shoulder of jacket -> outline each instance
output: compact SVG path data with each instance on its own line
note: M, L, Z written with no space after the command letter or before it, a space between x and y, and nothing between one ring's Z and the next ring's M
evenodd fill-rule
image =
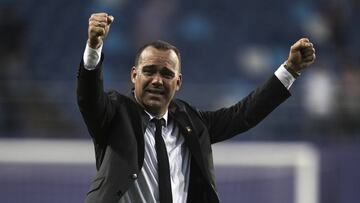
M113 90L109 90L108 92L107 90L107 95L112 102L117 104L120 105L125 105L126 108L131 108L135 107L137 108L141 108L139 104L136 102L134 97L130 94L124 94L117 92L119 91Z
M182 111L185 111L187 113L193 113L200 117L202 120L202 114L200 110L195 107L191 105L187 102L181 99L175 98L177 99L173 99L173 102L176 106L178 108Z
M120 93L115 90L109 90L107 91L106 92L106 93L110 100L115 101L123 101L127 99L131 99L126 96Z
M106 93L110 98L110 99L114 100L113 99L115 100L119 97L121 97L121 94L115 90L107 90Z

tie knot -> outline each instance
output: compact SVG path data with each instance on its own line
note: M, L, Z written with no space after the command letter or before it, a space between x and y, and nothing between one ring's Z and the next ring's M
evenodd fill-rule
M153 118L152 121L153 122L155 123L156 128L162 128L160 127L165 126L165 122L164 118L159 119L157 118Z

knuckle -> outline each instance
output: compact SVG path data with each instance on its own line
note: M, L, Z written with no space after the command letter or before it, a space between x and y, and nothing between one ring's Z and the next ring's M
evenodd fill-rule
M97 17L98 15L95 13L91 15L90 18L91 19L93 19Z
M102 35L106 34L105 33L105 29L104 28L100 28L99 30L99 34Z

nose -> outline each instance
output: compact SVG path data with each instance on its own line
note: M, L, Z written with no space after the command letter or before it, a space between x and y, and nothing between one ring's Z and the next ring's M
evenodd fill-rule
M163 85L163 83L162 76L158 73L154 75L152 79L152 84L155 85Z

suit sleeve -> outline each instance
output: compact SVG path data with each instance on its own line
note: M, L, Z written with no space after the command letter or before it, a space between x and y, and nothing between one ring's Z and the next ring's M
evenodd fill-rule
M274 74L265 84L264 84L253 91L243 99L234 105L228 108L224 108L214 111L206 111L200 112L201 116L208 128L210 135L211 143L219 142L230 138L238 134L246 131L258 124L261 121L279 105L290 96L289 92Z
M82 59L78 72L77 81L77 100L80 111L86 124L90 134L95 141L100 144L105 144L107 139L106 136L106 132L115 113L115 105L113 101L116 100L116 93L110 93L108 94L104 92L103 84L103 80L102 63L105 56L102 54L100 62L94 70L88 70L84 68L84 63Z

